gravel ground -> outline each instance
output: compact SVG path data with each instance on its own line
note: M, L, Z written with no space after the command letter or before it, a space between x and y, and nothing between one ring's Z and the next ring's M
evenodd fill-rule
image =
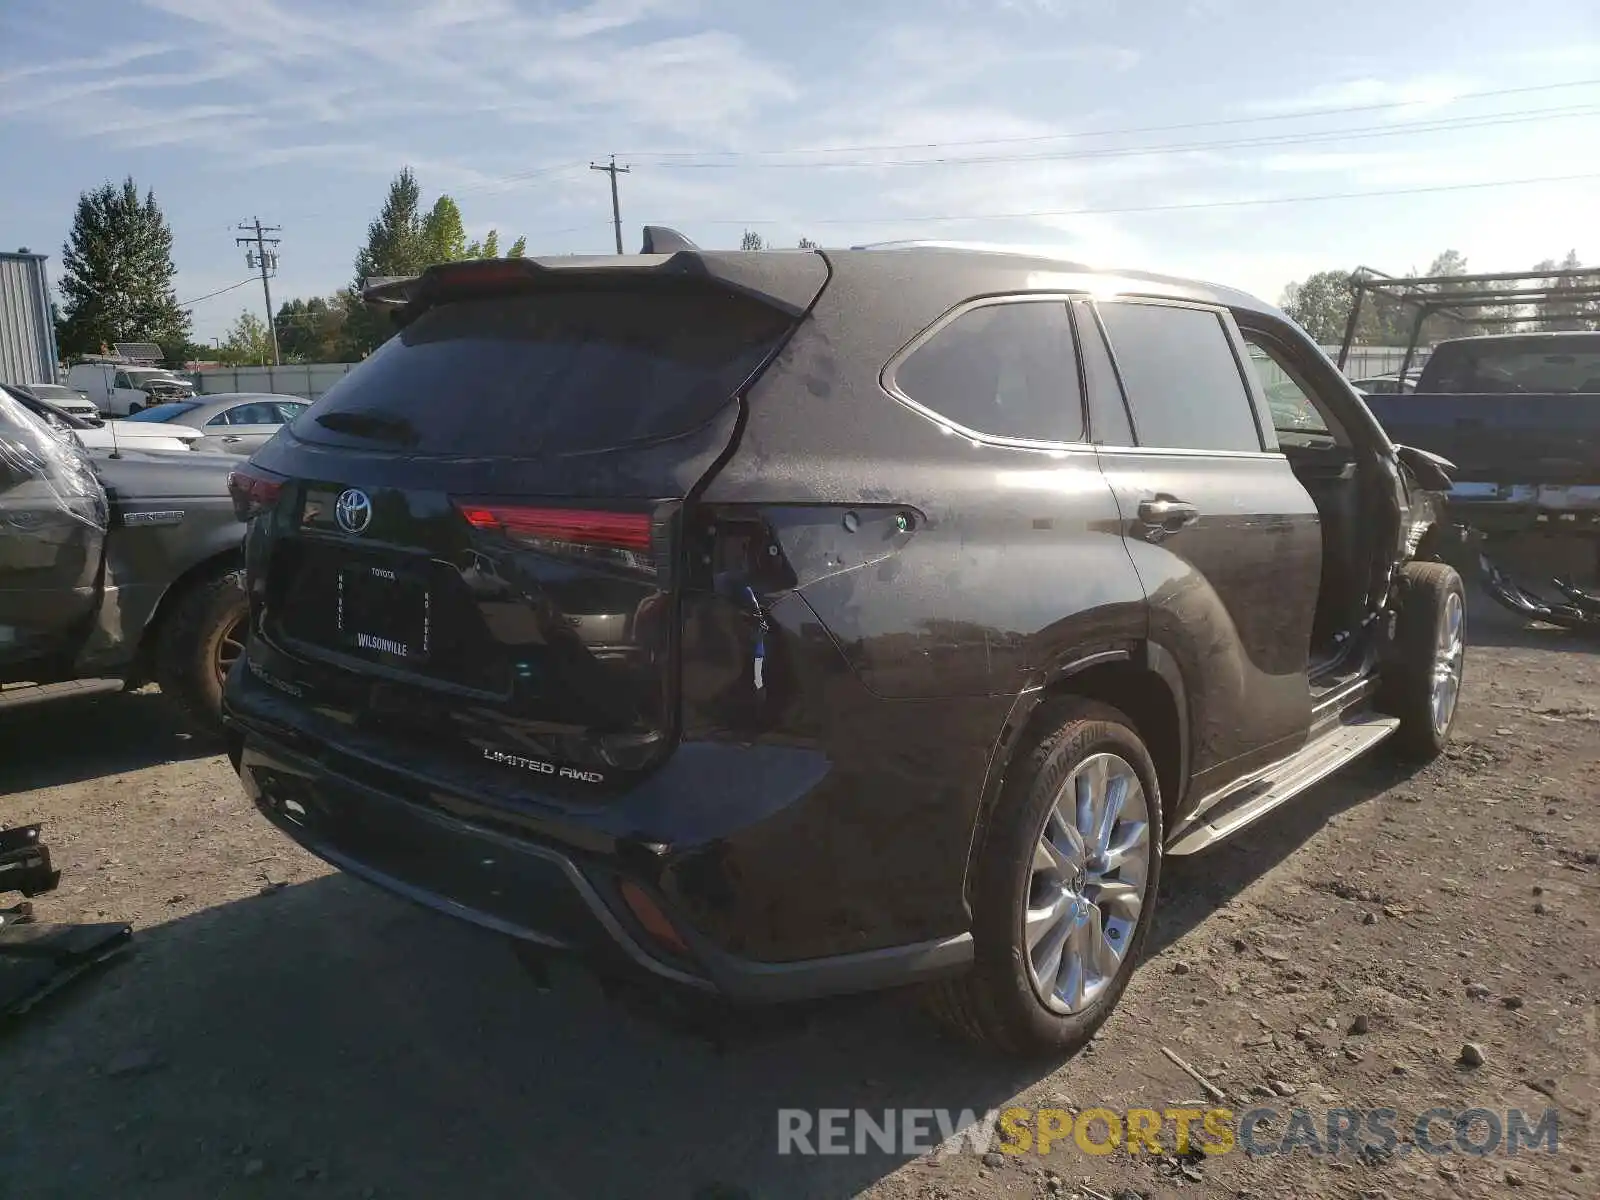
M1000 1064L945 1038L901 996L872 997L736 1025L724 1047L618 1012L579 971L559 971L550 991L537 991L500 941L330 873L255 817L224 760L198 753L149 694L78 700L0 715L0 823L41 820L64 877L59 891L36 902L42 920L131 920L136 948L0 1035L0 1195L14 1197L724 1197L1180 1196L1335 1197L1586 1196L1600 1194L1592 1119L1599 1073L1600 913L1595 800L1600 794L1600 642L1523 626L1474 602L1465 701L1449 756L1411 775L1376 754L1215 851L1169 862L1147 957L1115 1015L1091 1048L1065 1064ZM1276 1105L1391 1107L1408 1120L1432 1106L1559 1111L1559 1152L1435 1157L1399 1148L1389 1157L1085 1155L1068 1138L1048 1155L779 1157L778 1108L1166 1107L1196 1100L1200 1088L1161 1052L1179 1054L1242 1110L1276 1087ZM1466 1042L1481 1050L1481 1066L1458 1061Z

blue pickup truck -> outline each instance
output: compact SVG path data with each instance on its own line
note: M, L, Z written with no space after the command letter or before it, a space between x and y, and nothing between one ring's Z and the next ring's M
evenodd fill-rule
M1450 501L1453 521L1492 539L1537 531L1593 538L1600 570L1600 331L1529 333L1461 338L1438 343L1409 394L1368 395L1365 402L1395 442L1423 448L1455 463ZM1566 625L1600 625L1600 599L1560 579L1555 584L1565 601L1550 603L1519 587L1485 558L1485 581L1496 598L1517 612Z

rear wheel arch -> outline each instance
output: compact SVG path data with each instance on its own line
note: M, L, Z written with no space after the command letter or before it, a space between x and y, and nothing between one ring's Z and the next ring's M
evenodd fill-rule
M1144 743L1155 767L1164 811L1170 818L1184 793L1189 759L1186 696L1175 658L1153 642L1134 647L1102 651L1076 659L1053 674L1046 684L1020 698L1001 734L990 767L968 857L967 886L971 886L973 867L982 848L988 824L1011 766L1054 729L1062 703L1072 700L1088 700L1109 706L1126 716Z
M153 673L155 650L160 638L163 625L186 594L198 584L225 574L243 569L245 565L243 551L242 547L219 552L192 565L170 583L162 594L140 634L138 649L129 676L128 685L130 689L150 681Z

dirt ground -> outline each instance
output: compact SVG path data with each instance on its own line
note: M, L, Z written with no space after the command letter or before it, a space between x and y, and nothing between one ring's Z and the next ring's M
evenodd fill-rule
M998 1063L946 1038L902 996L878 996L786 1015L723 1047L619 1013L580 972L559 972L550 991L537 991L500 941L331 873L256 818L224 760L195 753L152 694L76 700L0 716L0 824L40 820L64 875L60 891L36 902L41 919L133 921L135 949L0 1034L0 1195L11 1197L697 1197L1173 1197L1590 1197L1600 1194L1593 1116L1600 1062L1600 866L1600 642L1520 624L1474 600L1464 703L1448 757L1408 775L1378 753L1220 848L1167 864L1152 941L1120 1008L1091 1048L1066 1063ZM1046 1156L778 1156L779 1108L1157 1108L1199 1101L1200 1086L1162 1054L1166 1047L1221 1089L1235 1112L1260 1104L1397 1109L1400 1129L1430 1107L1558 1110L1559 1151L1432 1156L1400 1143L1391 1154L1166 1156L1082 1153L1069 1137ZM1481 1066L1458 1062L1465 1042L1481 1048Z

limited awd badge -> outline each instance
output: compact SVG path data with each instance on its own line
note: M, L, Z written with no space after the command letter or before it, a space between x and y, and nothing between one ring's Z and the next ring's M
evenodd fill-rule
M335 521L342 530L353 535L359 535L367 529L372 518L372 504L366 493L357 488L348 488L338 496L335 506Z
M583 783L596 784L604 782L605 777L603 773L567 766L559 767L547 761L513 754L485 747L481 750L485 760L501 765L525 770L540 774Z

